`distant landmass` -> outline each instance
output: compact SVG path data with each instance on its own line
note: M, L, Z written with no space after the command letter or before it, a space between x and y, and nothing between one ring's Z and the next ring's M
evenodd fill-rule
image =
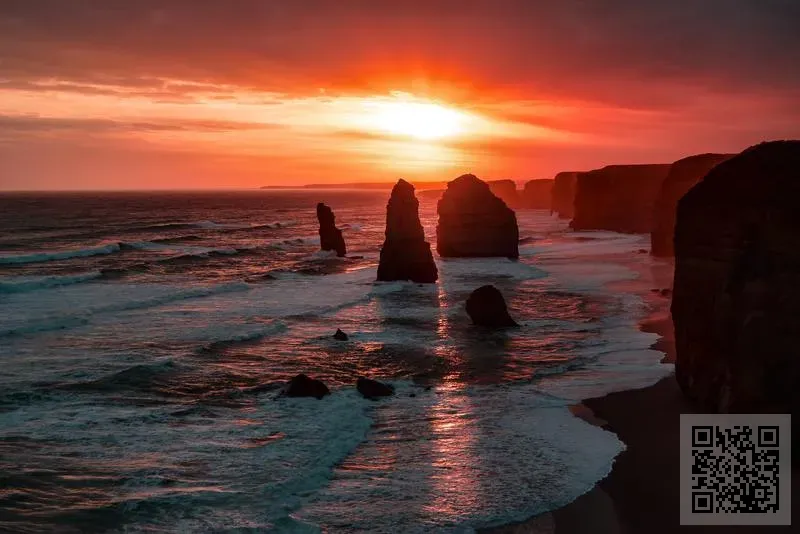
M381 190L391 190L396 182L358 182L356 183L337 183L315 184L308 184L300 186L263 186L259 189L358 189ZM446 189L447 185L447 181L440 181L438 182L411 182L417 191L436 189Z

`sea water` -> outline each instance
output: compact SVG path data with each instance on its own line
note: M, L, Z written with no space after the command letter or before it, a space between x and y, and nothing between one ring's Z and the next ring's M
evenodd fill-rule
M232 192L9 194L0 196L0 529L21 532L462 532L523 519L562 506L588 490L606 474L624 445L612 434L572 416L568 407L581 399L652 383L670 370L649 347L656 338L635 327L655 300L653 275L666 267L642 252L648 236L570 231L566 223L543 211L519 210L521 259L436 259L441 279L432 285L375 282L388 194L384 191L289 190ZM520 328L489 332L471 326L463 305L471 290L490 282L502 291ZM320 252L314 205L322 200L332 207L348 245L347 259ZM333 393L322 400L281 398L279 388L298 372L326 381ZM397 395L377 402L364 399L353 388L358 375L393 383ZM430 198L421 200L420 213L429 241L435 246L436 206ZM338 327L351 337L346 343L331 338Z

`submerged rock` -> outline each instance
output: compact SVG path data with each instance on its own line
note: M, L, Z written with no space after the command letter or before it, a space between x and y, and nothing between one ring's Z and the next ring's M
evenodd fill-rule
M522 207L530 209L545 209L550 210L552 206L552 199L554 184L554 179L535 179L525 183L521 196L521 203Z
M341 230L335 227L335 216L331 208L323 203L318 203L316 208L319 225L319 230L321 250L326 251L336 251L337 256L342 257L346 255L346 246Z
M678 202L675 232L675 272L671 310L675 328L676 354L676 377L683 391L704 410L731 413L800 413L800 352L797 334L800 330L800 236L800 141L777 141L757 145L717 165Z
M576 230L607 230L626 233L648 233L652 230L654 219L653 215L655 203L663 181L669 171L670 164L659 164L655 165L614 165L583 173L578 173L574 205L574 214L570 226Z
M577 179L577 172L562 172L555 175L551 196L551 214L556 213L562 219L572 219L574 212L574 202Z
M673 243L676 213L678 201L715 166L731 157L731 154L699 154L682 159L673 163L667 176L663 182L655 206L655 217L654 226L651 236L651 247L653 255L661 257L669 257L674 255L674 247Z
M437 250L442 257L504 257L515 258L519 256L518 247L519 233L515 213L499 198L493 194L487 184L471 174L466 174L448 183L448 187L438 203Z
M491 285L485 285L473 291L466 301L466 310L475 325L493 327L509 327L518 325L509 315L505 301L502 295L498 289Z
M414 193L414 187L401 178L394 187L387 205L387 212L385 238L381 251L377 277L379 281L405 280L421 283L434 283L438 277L438 270L433 259L429 243L425 241L424 231L419 219L418 210L419 203Z
M321 400L326 395L330 394L330 390L322 381L311 378L304 374L298 374L290 380L283 392L285 396L292 397L314 397Z
M379 397L392 396L395 391L393 386L360 376L357 380L356 387L359 392L366 398L373 399Z
M342 329L337 329L334 335L333 336L334 339L342 341L346 341L349 339L348 335L341 330Z

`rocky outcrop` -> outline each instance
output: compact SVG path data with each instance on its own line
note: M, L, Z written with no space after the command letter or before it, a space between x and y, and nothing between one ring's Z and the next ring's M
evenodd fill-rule
M555 175L551 196L551 214L556 213L562 219L570 219L573 217L575 192L577 180L577 172L562 172Z
M657 165L614 165L583 173L577 175L573 218L569 226L576 230L607 230L626 233L648 233L652 231L654 219L653 215L655 203L662 184L670 168L669 164Z
M530 209L545 209L550 210L552 206L552 195L554 184L554 179L538 179L532 180L525 183L521 196L521 203L522 207Z
M341 341L347 341L349 338L347 334L340 329L337 329L333 336L334 339Z
M716 165L730 158L732 154L702 154L688 157L677 161L672 164L669 172L662 184L655 206L655 217L654 226L651 236L651 251L654 256L669 257L674 255L674 247L673 242L676 210L679 199L707 174Z
M283 394L288 397L313 397L321 400L326 395L330 394L330 390L322 381L311 378L304 374L299 374L292 378L285 388Z
M716 166L678 201L675 235L675 269L672 308L677 354L676 377L684 392L704 410L735 413L800 413L800 350L798 343L800 328L800 185L800 141L779 141L759 144Z
M448 183L448 187L438 203L437 250L441 257L506 257L515 258L519 256L518 247L519 233L515 213L499 198L493 194L487 184L471 174L466 174Z
M335 216L331 208L323 203L318 203L316 208L319 225L319 230L321 250L326 251L336 251L338 257L342 257L346 255L346 245L341 231L335 225Z
M356 387L359 393L366 398L371 399L393 395L395 390L393 386L360 376L357 380Z
M503 180L493 180L485 182L489 185L490 191L499 198L509 207L513 209L519 208L521 205L521 201L519 192L514 181L509 179Z
M387 207L385 240L381 250L377 278L380 281L406 280L421 283L434 283L438 277L438 271L433 259L429 243L425 241L424 231L419 219L418 210L419 203L414 193L414 187L401 178L393 188Z
M491 285L485 285L473 291L468 298L466 302L466 310L474 325L492 327L510 327L518 325L509 315L504 298L498 289Z

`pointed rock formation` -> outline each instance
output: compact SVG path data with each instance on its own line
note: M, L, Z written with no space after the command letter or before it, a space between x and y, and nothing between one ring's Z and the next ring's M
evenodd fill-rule
M573 217L575 192L577 180L577 172L562 172L555 175L551 198L552 205L550 214L555 213L562 219L570 219Z
M660 192L656 202L654 227L651 236L651 250L653 255L661 257L670 257L674 255L674 247L673 243L676 211L678 200L718 164L730 158L734 154L699 154L682 159L673 163L667 176L662 184Z
M525 208L532 209L545 209L550 210L552 205L552 194L554 183L554 179L535 179L525 183L522 193L521 205Z
M515 213L499 198L493 194L487 184L472 174L466 174L448 183L448 187L438 202L437 250L442 257L502 257L517 258L519 254L518 249L519 233Z
M341 330L342 329L337 329L333 336L334 339L341 341L346 341L349 339L348 335Z
M425 241L424 231L419 219L418 210L419 203L414 193L414 187L401 178L394 187L387 205L385 240L381 250L377 277L378 281L407 280L420 283L434 283L438 277L438 271L433 259L429 243Z
M326 251L335 250L338 256L342 257L346 255L346 245L341 231L335 225L335 216L330 207L322 203L318 203L316 208L319 225L319 230L321 250Z
M508 207L513 209L521 207L520 196L514 181L510 179L503 180L494 180L485 182L489 185L490 191L504 202Z
M288 397L313 397L321 400L326 395L330 394L330 390L322 381L311 378L304 374L298 374L289 381L283 393Z
M576 230L607 230L625 233L648 233L652 231L654 220L654 206L662 184L670 168L670 164L655 164L653 165L613 165L587 172L578 173L574 205L574 213L570 226Z
M704 410L729 413L783 413L800 414L800 350L797 345L800 328L800 232L800 141L777 141L757 145L716 166L678 201L675 235L675 271L672 307L676 346L676 377L684 392ZM792 425L796 440L800 437L800 425Z
M510 327L519 325L509 316L504 298L498 289L492 285L485 285L473 291L468 298L466 302L466 310L475 325L493 327Z

